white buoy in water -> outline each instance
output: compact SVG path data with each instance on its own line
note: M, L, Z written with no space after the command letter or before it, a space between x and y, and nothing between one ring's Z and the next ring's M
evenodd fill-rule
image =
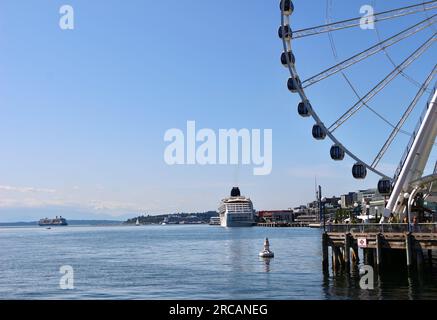
M274 253L270 250L269 245L269 241L267 237L264 242L264 248L259 254L260 257L267 258L272 258L274 257Z

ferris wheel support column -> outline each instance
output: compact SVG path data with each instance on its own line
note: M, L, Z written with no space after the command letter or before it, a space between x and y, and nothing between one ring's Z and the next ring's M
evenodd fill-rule
M404 192L412 192L411 182L421 177L422 175L435 141L437 133L437 91L434 91L426 113L420 126L404 164L393 188L391 195L384 211L384 217L388 217L391 213L396 214L401 214L405 211L404 196Z

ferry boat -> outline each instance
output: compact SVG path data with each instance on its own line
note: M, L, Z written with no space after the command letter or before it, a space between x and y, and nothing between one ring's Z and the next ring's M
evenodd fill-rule
M242 196L238 187L233 187L231 191L231 196L222 200L219 209L220 225L223 227L249 227L255 225L254 215L255 216L252 202L249 198Z
M38 224L40 225L38 226L67 226L68 224L66 219L61 216L57 216L53 219L45 218L39 220Z
M221 224L220 219L220 217L211 217L210 220L209 225L219 225Z

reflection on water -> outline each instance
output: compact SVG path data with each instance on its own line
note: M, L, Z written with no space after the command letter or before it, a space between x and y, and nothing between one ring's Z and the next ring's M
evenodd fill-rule
M378 273L375 269L374 278L374 290L364 290L360 288L360 276L359 267L353 268L350 273L342 272L324 274L323 290L327 299L334 297L342 297L350 299L368 300L369 299L408 299L412 300L421 299L437 299L437 273L436 266L429 266L421 271L423 272L408 272L407 269L401 266L398 269L382 270Z
M376 273L375 290L362 290L359 285L359 272L357 267L349 273L323 274L321 259L321 234L319 229L293 228L225 228L210 226L187 226L100 227L71 227L46 229L42 228L0 228L0 298L51 299L298 299L437 299L437 271L427 265L422 275L412 274L409 278L407 272L400 267L397 272ZM71 265L74 269L75 290L60 290L59 285L60 275L59 268L63 265ZM274 259L260 259L259 252L266 237L270 239L270 245L275 254Z
M264 271L266 272L270 272L270 263L272 259L273 258L264 258L260 257L259 260L263 262L264 266Z

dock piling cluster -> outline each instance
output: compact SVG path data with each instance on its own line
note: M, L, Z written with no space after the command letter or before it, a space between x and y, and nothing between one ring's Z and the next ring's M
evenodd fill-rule
M425 259L424 251L427 253L427 261L432 265L433 250L437 250L437 233L433 232L425 233L403 232L367 232L364 228L356 227L352 230L346 230L339 232L324 232L322 236L322 263L324 272L329 270L329 260L331 260L331 265L334 272L344 270L348 272L359 264L359 250L361 247L364 264L373 266L378 270L384 268L388 268L392 265L399 267L399 263L404 263L409 271L413 270L422 271Z

